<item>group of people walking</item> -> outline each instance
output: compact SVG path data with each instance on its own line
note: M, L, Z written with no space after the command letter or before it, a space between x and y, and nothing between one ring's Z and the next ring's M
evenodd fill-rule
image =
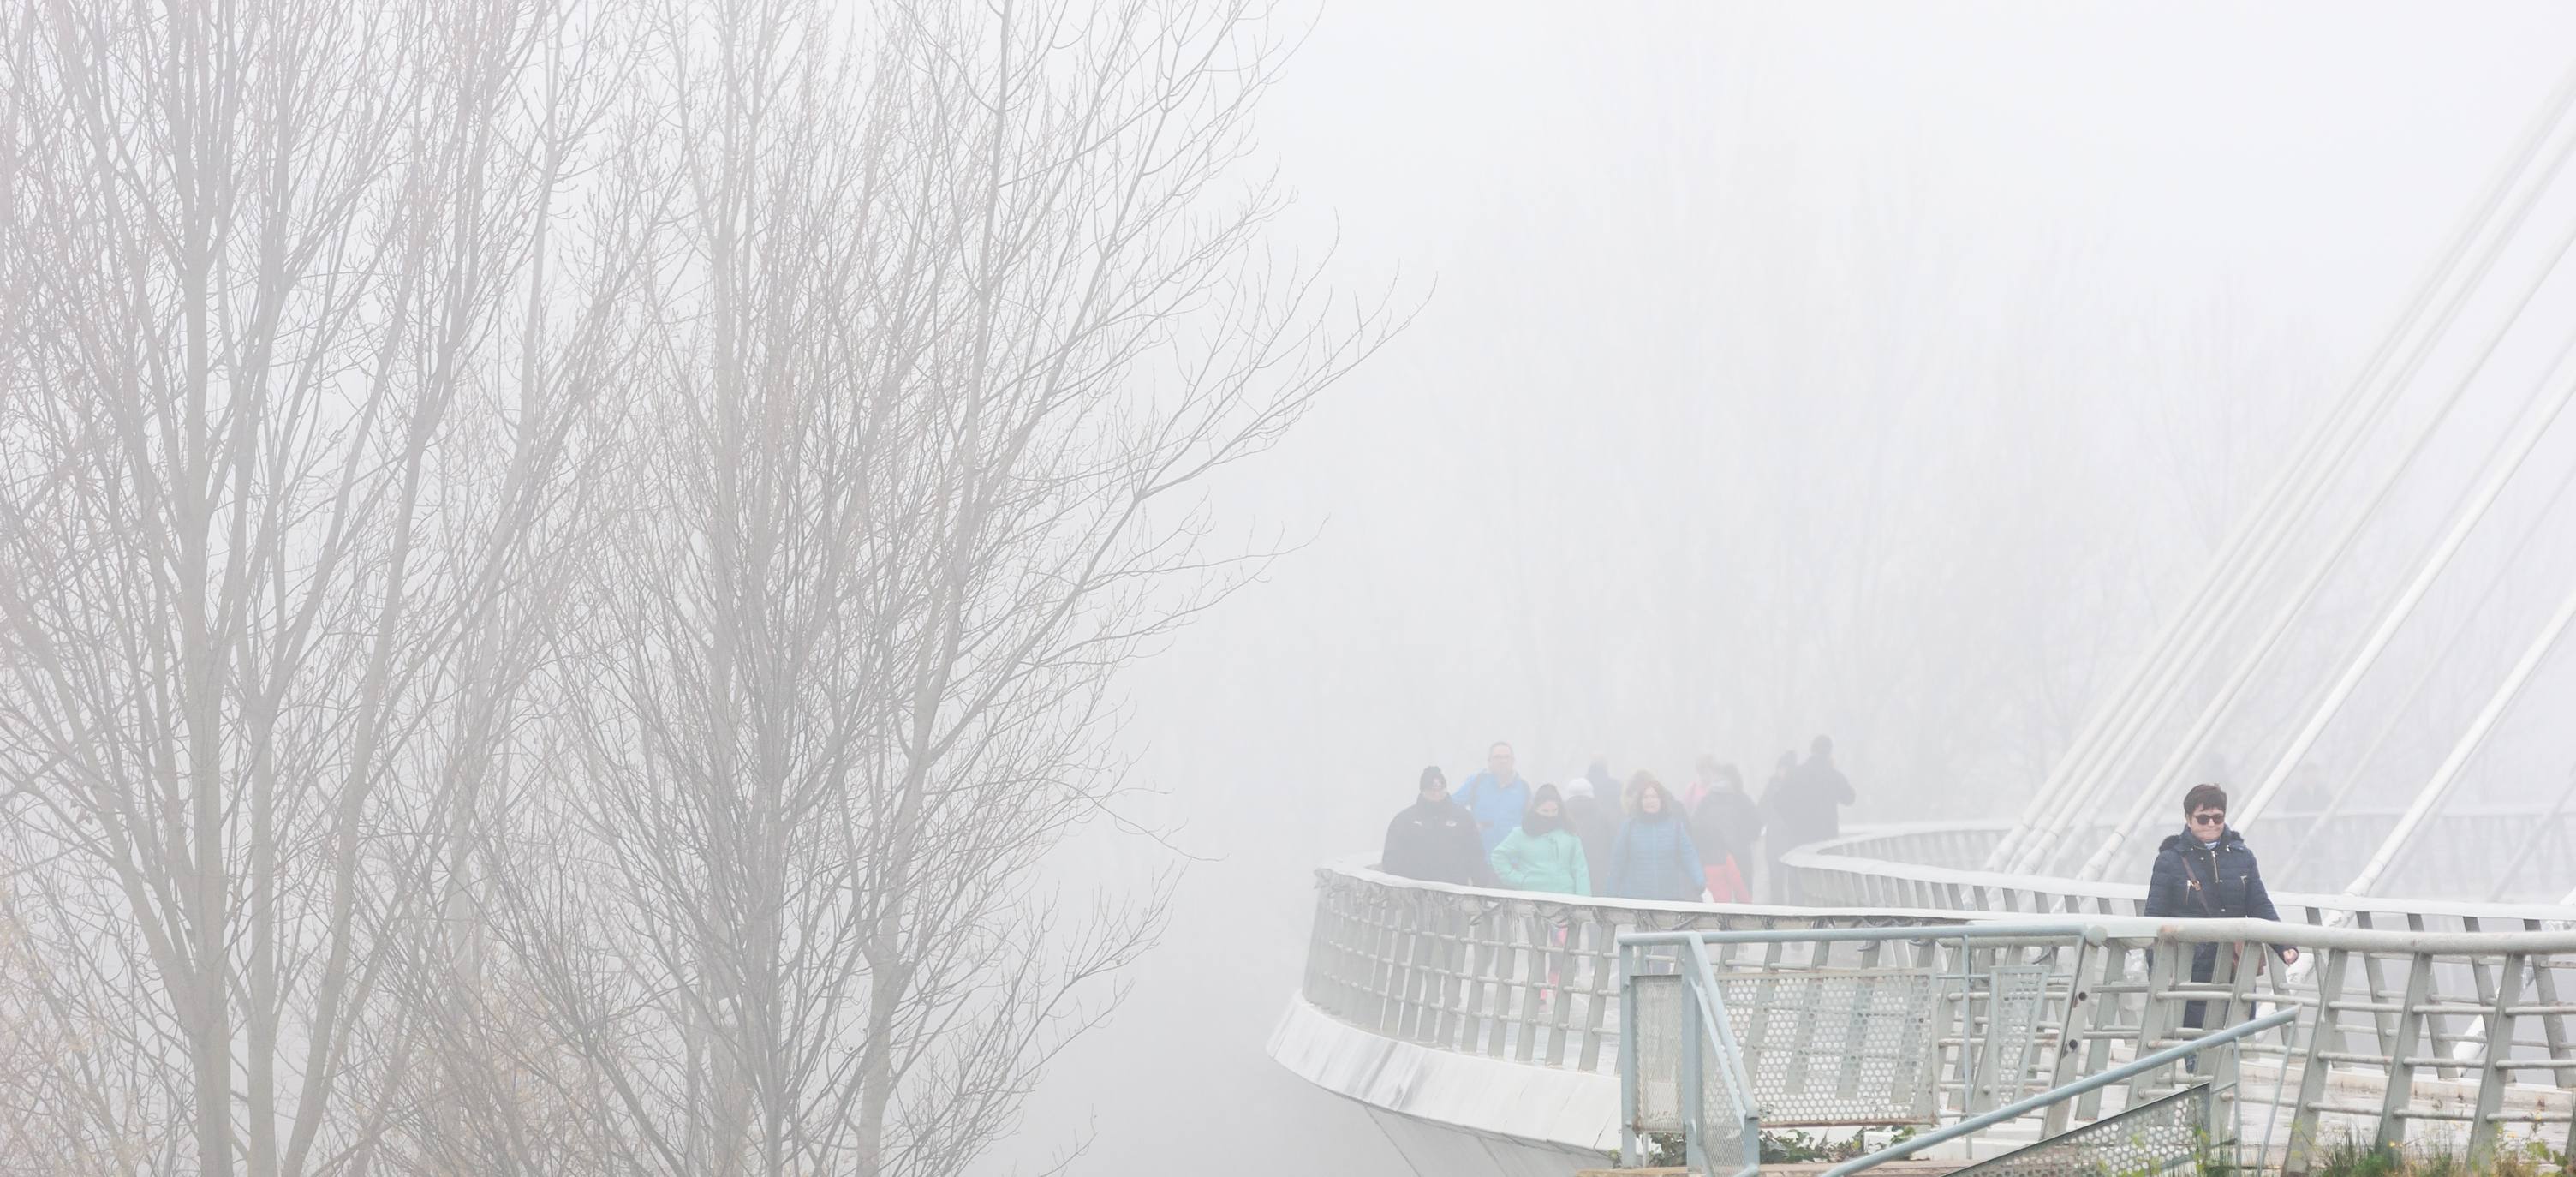
M1784 752L1758 803L1748 792L1736 767L1705 754L1698 759L1693 780L1677 794L1650 771L1636 770L1621 786L1603 759L1593 759L1582 778L1534 787L1520 775L1512 745L1499 741L1489 748L1485 768L1451 791L1445 772L1436 765L1421 770L1415 802L1394 816L1379 865L1387 873L1429 881L1564 894L1667 901L1751 902L1756 848L1766 850L1772 902L1798 902L1793 882L1777 863L1789 847L1835 837L1839 830L1839 807L1856 798L1850 783L1833 764L1831 739L1818 735L1805 759Z
M1615 821L1594 790L1613 778L1597 758L1581 779L1532 787L1518 775L1511 745L1497 742L1489 749L1487 766L1453 794L1437 765L1421 771L1416 801L1396 815L1387 832L1380 870L1427 881L1573 895L1668 901L1751 902L1744 870L1758 841L1768 852L1771 902L1799 903L1792 875L1779 869L1779 857L1789 848L1837 836L1840 806L1855 799L1850 783L1833 765L1831 740L1818 735L1805 762L1785 753L1759 803L1747 795L1733 767L1703 755L1693 783L1677 798L1649 771L1634 772L1618 795L1624 819ZM2279 919L2254 855L2227 820L2228 796L2219 784L2198 784L2182 797L2184 829L2158 845L2143 911L2150 917ZM2219 945L2201 943L2192 952L2190 979L2206 984L2215 974ZM2205 1002L2190 1002L2184 1024L2201 1027ZM2270 952L2286 964L2298 961L2296 948L2275 945ZM2234 960L2236 969L2264 967L2255 961Z

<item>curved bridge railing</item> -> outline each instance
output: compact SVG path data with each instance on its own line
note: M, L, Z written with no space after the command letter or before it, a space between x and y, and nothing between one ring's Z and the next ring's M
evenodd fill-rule
M1914 964L1962 978L2014 976L2011 993L1965 981L1948 996L1935 1087L1941 1118L1975 1114L2274 1008L2302 1008L2297 1031L2246 1045L2238 1100L2269 1101L2247 1134L2276 1163L2340 1138L2404 1140L2414 1125L2445 1125L2469 1145L2509 1132L2563 1143L2576 1114L2576 1053L2567 1037L2576 994L2576 933L2564 930L2565 909L2384 900L2338 906L2319 896L2283 897L2295 924L2126 918L2139 889L2115 883L2073 889L2060 882L1890 862L1888 839L1956 837L1955 827L1866 834L1794 852L1792 866L1874 909L1719 907L1547 896L1418 883L1349 863L1321 868L1304 981L1272 1054L1311 1081L1418 1122L1451 1122L1453 1107L1494 1105L1516 1084L1546 1085L1549 1115L1481 1124L1478 1132L1562 1145L1568 1156L1616 1142L1620 983L1616 937L1624 931L1925 927L1926 935L1887 948L1829 938L1713 945L1721 970L1835 970ZM1937 929L2014 912L2072 911L2103 930L2102 942L1949 949ZM1301 1017L1386 1049L1356 1064L1287 1040ZM1473 1063L1473 1099L1441 1103L1439 1059ZM2270 955L2272 945L2297 946L2310 957L2295 973ZM2086 1122L2118 1109L2093 1098L2066 1111ZM2201 951L2213 957L2209 978L2195 981L2189 962ZM2341 909L2366 926L2334 927L2325 915ZM2140 1084L2112 1103L2157 1090Z
M2554 903L2576 885L2565 864L2576 862L2576 805L2545 810L2466 806L2430 817L2376 889L2383 894L2467 902ZM2360 861L2391 832L2400 814L2396 809L2358 809L2329 815L2278 813L2266 816L2246 834L2261 857L2267 882L2275 892L2330 895L2340 891ZM1978 870L2007 827L2000 821L1974 821L1878 826L1813 848L1912 866ZM2142 876L2163 831L2131 842L2133 871L2116 876L2117 883ZM2085 827L2068 836L2069 844L2090 847L2108 835L2108 827Z
M1619 967L1616 937L1625 932L1901 926L1963 922L1931 912L1868 913L1789 908L1720 907L1546 895L1454 886L1390 877L1355 862L1321 868L1302 990L1304 1001L1343 1023L1416 1044L1506 1061L1606 1074L1615 1071Z
M1875 909L1921 909L1957 913L2111 916L2142 916L2146 889L2142 881L2085 881L2049 876L2010 874L1975 869L2005 830L2001 823L1924 823L1863 832L1794 849L1783 858L1783 869L1795 872L1800 893L1821 905ZM2422 931L2535 931L2576 917L2576 910L2552 903L2491 903L2464 899L2355 897L2332 893L2302 892L2274 882L2271 894L2285 921L2375 929ZM2523 840L2560 838L2555 824L2528 814L2465 814L2439 822L2426 831L2424 864L2460 863L2449 892L2483 894L2511 855L2507 823L2521 822ZM2267 882L2273 855L2286 855L2302 841L2293 822L2268 827L2278 849L2265 853ZM2537 879L2576 856L2526 864L2522 869ZM2490 847L2482 857L2473 850L2481 841ZM2409 873L2430 871L2434 865L2417 865Z

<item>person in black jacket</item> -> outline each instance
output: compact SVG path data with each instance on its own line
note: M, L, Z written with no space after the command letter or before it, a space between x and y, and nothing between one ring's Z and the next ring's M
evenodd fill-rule
M1708 890L1714 902L1751 902L1753 898L1747 879L1754 862L1753 853L1765 823L1761 809L1746 792L1736 766L1704 758L1704 777L1711 783L1690 812L1692 834L1706 869Z
M2227 795L2219 785L2203 783L2186 792L2183 807L2187 823L2183 833L2167 837L2159 847L2152 871L2144 914L2151 917L2210 918L2250 918L2278 921L2279 916L2259 872L2259 865L2239 833L2226 828ZM2194 949L2190 978L2196 982L2210 981L2220 945L2203 943ZM2186 1004L2184 1025L2201 1027L2205 1002ZM2295 963L2299 955L2295 948L2275 946L2285 963Z
M1474 820L1465 809L1450 801L1445 775L1438 766L1429 766L1420 774L1416 802L1397 813L1388 828L1379 866L1382 872L1410 878L1463 885L1490 886L1495 884Z

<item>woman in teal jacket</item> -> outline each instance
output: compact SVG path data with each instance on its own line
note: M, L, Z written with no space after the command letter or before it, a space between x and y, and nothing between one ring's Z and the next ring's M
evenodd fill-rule
M1489 863L1505 887L1519 890L1589 896L1592 888L1580 839L1567 825L1559 792L1552 784L1540 787L1533 796L1518 827L1490 852Z

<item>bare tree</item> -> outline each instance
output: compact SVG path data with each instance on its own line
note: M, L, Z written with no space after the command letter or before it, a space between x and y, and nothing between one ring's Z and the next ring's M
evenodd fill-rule
M1155 940L1166 891L1063 900L1042 882L1047 849L1089 822L1135 826L1109 745L1118 670L1260 568L1265 551L1212 546L1198 487L1273 441L1389 328L1381 306L1331 322L1311 268L1261 250L1279 196L1247 161L1251 112L1283 57L1268 15L1238 3L979 10L893 4L850 16L805 0L609 5L260 2L147 10L24 0L3 10L7 234L0 266L0 784L7 802L0 924L0 1142L19 1171L198 1173L953 1172L1009 1128L1045 1061L1115 1003L1115 974Z
M27 1165L77 1172L366 1172L437 1071L417 1008L396 998L408 963L433 960L462 827L529 669L535 581L554 565L596 373L618 358L619 288L635 271L613 229L567 243L559 226L595 114L581 29L555 4L402 5L277 0L236 5L107 6L28 0L0 9L8 233L0 237L0 782L5 780L9 959L0 993L13 1028L74 1042L8 1111Z
M1264 14L1234 3L980 10L888 4L860 17L866 52L852 52L829 7L795 0L744 0L659 13L660 147L624 159L619 184L666 188L672 233L626 431L583 561L580 615L550 669L543 777L507 826L491 926L544 1007L558 1090L609 1092L615 1169L677 1173L955 1173L1010 1128L1048 1058L1115 1004L1115 976L1161 929L1165 892L1066 900L1042 883L1046 851L1086 822L1134 824L1108 743L1118 670L1260 567L1261 551L1212 550L1196 491L1224 466L1265 449L1385 333L1376 309L1331 326L1311 268L1273 264L1259 246L1279 198L1246 164L1250 113L1282 58Z

